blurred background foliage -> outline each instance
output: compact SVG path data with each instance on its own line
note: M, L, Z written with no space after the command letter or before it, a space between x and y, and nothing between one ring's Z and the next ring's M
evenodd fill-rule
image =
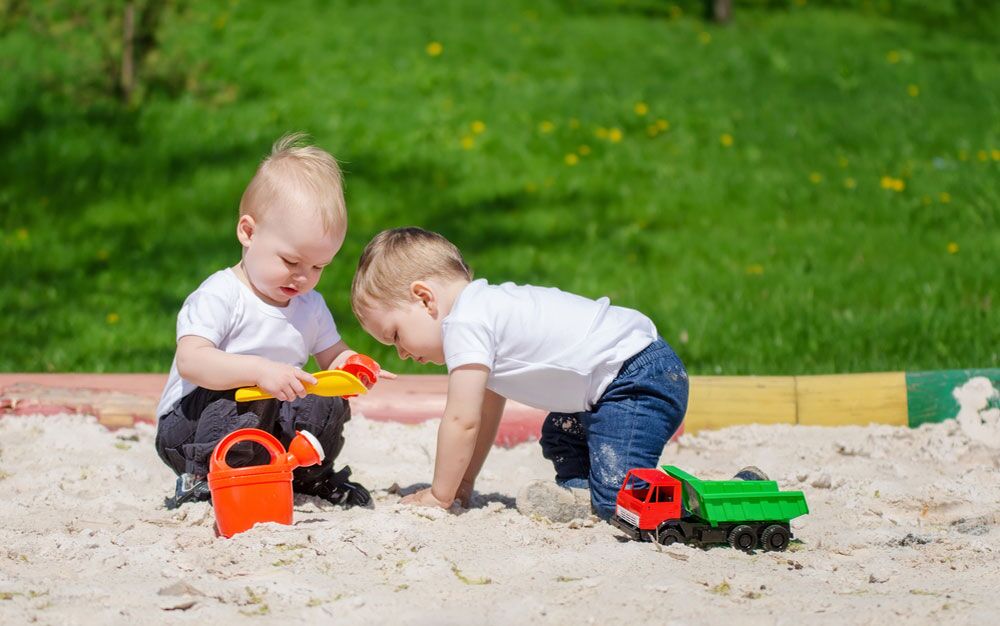
M736 0L726 25L709 20L716 3L600 0L384 2L115 1L0 1L0 264L0 371L166 371L172 357L175 315L185 296L212 272L239 260L234 230L239 195L273 140L285 132L304 130L344 163L351 224L347 243L319 285L349 343L400 371L435 371L399 361L360 330L350 313L348 290L357 256L369 237L384 228L415 223L442 232L457 242L480 277L556 286L645 311L696 373L779 374L998 366L997 268L1000 261L1000 3L965 0Z

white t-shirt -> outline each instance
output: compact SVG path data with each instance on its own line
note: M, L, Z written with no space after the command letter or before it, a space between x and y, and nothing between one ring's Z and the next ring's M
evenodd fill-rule
M321 294L313 291L292 298L285 307L275 307L264 302L228 268L210 275L185 301L177 317L177 339L189 335L196 335L209 340L219 349L232 354L244 354L261 356L271 360L301 367L314 355L336 344L340 339L334 320ZM157 415L161 416L170 410L175 402L194 390L197 386L181 378L174 358L166 386L157 409Z
M445 360L449 371L466 364L482 364L491 369L486 387L500 395L533 407L559 412L578 412L591 409L621 368L622 363L648 346L658 338L655 326L649 318L634 310L610 305L608 297L593 300L556 289L509 283L491 285L481 278L471 283L462 291L442 324Z

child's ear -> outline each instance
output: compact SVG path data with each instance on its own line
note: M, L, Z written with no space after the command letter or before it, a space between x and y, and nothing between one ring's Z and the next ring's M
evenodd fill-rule
M245 247L249 245L256 229L256 223L253 217L249 215L242 215L239 220L237 226L237 237L241 244Z
M422 281L413 281L410 288L412 296L421 303L422 307L433 317L437 317L438 305L434 292L428 284Z

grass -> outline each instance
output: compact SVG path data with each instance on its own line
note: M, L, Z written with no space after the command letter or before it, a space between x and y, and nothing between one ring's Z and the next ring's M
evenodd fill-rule
M161 48L189 60L184 90L173 95L155 92L133 110L81 105L44 93L15 95L13 77L0 96L0 330L0 371L167 371L172 356L175 316L185 296L212 272L239 259L233 220L241 191L274 138L289 130L305 130L343 161L351 221L348 241L319 284L348 342L397 371L431 373L432 369L399 363L392 352L361 332L349 309L348 290L356 259L367 240L382 228L415 224L442 232L458 244L479 277L554 286L645 311L695 374L789 374L998 366L1000 338L996 280L1000 254L1000 61L989 40L845 10L740 11L734 24L720 29L687 14L675 18L619 9L612 3L529 2L325 3L292 1L192 7L185 24L166 29Z

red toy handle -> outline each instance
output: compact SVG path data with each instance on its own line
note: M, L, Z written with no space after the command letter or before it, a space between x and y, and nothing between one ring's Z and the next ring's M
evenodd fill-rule
M285 449L277 439L268 433L258 429L247 428L234 431L221 440L214 450L211 460L211 470L216 471L220 470L224 471L233 469L226 463L226 457L231 448L238 443L249 441L262 445L271 455L271 464L285 455Z
M381 370L379 364L369 357L361 354L354 354L347 359L340 369L355 376L366 388L371 389L378 380L378 376Z

